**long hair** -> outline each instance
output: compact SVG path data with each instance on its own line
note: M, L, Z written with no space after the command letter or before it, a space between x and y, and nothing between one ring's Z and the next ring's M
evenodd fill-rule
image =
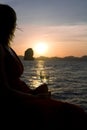
M16 13L13 8L8 5L4 4L0 4L0 44L2 44L9 45L13 38L15 29L16 27L16 19L17 21Z

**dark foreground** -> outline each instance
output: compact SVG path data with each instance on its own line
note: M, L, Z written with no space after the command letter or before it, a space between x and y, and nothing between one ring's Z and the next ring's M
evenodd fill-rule
M2 97L0 108L1 106L0 115L0 122L2 129L16 129L33 130L37 129L38 130L59 130L64 129L69 130L73 129L74 130L87 130L87 113L85 113L83 109L78 106L71 104L55 100L48 97L40 97L34 98L30 97L30 101L29 99L18 98L20 97L16 96L11 95L7 97L4 98Z

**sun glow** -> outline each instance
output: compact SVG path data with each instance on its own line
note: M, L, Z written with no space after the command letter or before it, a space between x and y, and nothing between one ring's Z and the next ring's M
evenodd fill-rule
M48 48L46 43L39 42L41 43L37 43L35 46L35 52L40 55L44 55L46 53L47 49Z

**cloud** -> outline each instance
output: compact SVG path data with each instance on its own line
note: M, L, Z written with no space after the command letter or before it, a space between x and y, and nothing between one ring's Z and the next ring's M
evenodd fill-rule
M28 34L34 34L32 35L36 34L35 35L37 34L38 36L42 34L44 37L48 37L53 38L54 36L54 39L58 40L58 39L62 41L64 41L62 40L66 41L70 40L68 41L73 40L73 41L77 40L75 41L79 40L77 41L82 40L86 41L85 40L87 41L87 35L86 37L87 33L87 24L79 24L77 25L67 25L63 26L65 25L57 26L31 26L27 25L24 30L26 30Z
M30 46L34 47L36 43L41 42L39 41L45 42L47 43L49 47L50 53L49 55L51 55L52 50L54 47L54 54L55 52L57 53L53 55L63 56L66 55L74 55L79 56L87 54L87 24L68 25L54 26L44 26L24 24L25 25L18 26L24 31L17 30L16 34L15 35L14 44L12 44L17 51L21 46L21 50L25 50L28 46Z
M87 43L87 24L70 25L64 26L65 25L61 26L40 26L30 25L26 24L28 25L21 25L21 27L19 26L22 30L22 33L21 31L17 31L16 33L16 37L17 36L21 39L26 39L24 40L28 39L32 41L32 39L36 41L43 40L48 41L50 43L57 44L59 42L62 44L69 44L69 45L73 43L73 44L77 44L75 43L79 44L80 43L86 45Z

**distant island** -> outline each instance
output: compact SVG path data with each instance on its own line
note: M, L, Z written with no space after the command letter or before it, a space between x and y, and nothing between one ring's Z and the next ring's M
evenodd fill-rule
M70 56L62 57L48 57L42 56L34 58L36 60L43 60L54 59L58 60L56 59L61 60L76 60L87 61L87 55L85 55L81 57ZM19 54L19 58L23 60L24 58L24 56L20 55Z
M45 57L47 56L34 57L34 52L33 48L28 48L24 51L24 55L22 56L23 55L19 55L19 58L22 60L51 60L49 59L54 60L52 59L57 60L78 60L87 61L87 55L84 55L80 57L72 56L73 55L69 56L61 57L54 56L56 57Z

